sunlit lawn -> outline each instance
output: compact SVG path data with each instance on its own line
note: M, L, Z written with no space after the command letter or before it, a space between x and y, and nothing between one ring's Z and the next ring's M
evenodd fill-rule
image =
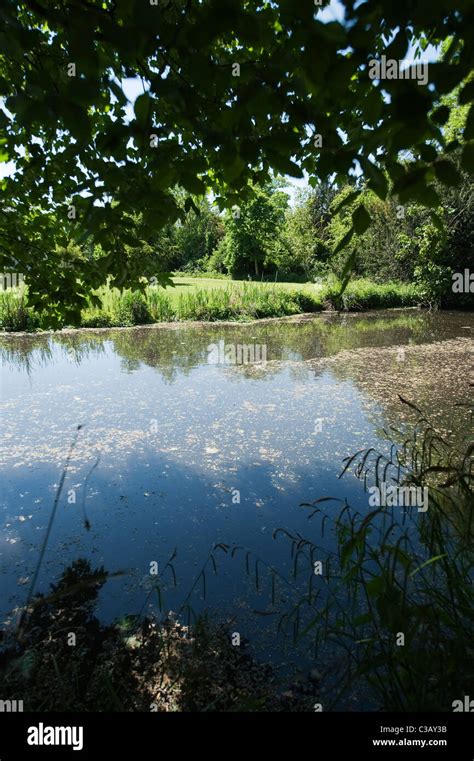
M275 284L273 281L260 283L256 280L249 281L245 280L236 280L213 278L204 278L188 276L173 276L173 280L175 287L166 287L166 293L172 298L176 298L185 293L189 294L197 290L229 289L242 288L250 281L253 285L258 285L264 288L271 288L276 286L280 289L296 291L303 291L315 293L320 290L321 285L309 282L307 283L283 282L277 281Z

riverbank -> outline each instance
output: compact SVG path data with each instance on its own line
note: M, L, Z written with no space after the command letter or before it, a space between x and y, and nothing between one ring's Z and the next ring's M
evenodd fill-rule
M246 322L271 318L279 318L325 311L363 311L371 309L404 308L422 305L422 300L415 286L396 282L379 284L363 279L352 281L341 296L339 283L313 284L281 284L255 283L215 281L220 284L217 288L209 282L203 287L194 284L187 293L177 283L177 291L153 286L147 287L143 293L104 288L96 292L101 302L101 307L89 305L82 311L80 324L76 326L64 324L60 328L109 328L141 326L164 323L217 322ZM35 332L49 327L46 315L38 314L28 303L27 289L13 289L0 294L0 329L6 332Z
M157 330L170 331L178 331L184 328L208 328L212 327L235 328L239 326L246 327L255 326L261 327L275 325L297 324L306 325L321 318L331 319L341 314L346 318L355 318L361 315L361 311L346 312L332 309L324 309L318 312L307 312L279 317L272 317L243 320L222 320L216 321L194 320L167 322L160 322L127 326L97 327L65 327L58 330L14 331L0 330L0 336L10 337L37 336L53 336L57 335L66 336L78 334L102 335L110 333L111 330L125 333ZM379 315L404 313L421 314L430 312L420 307L394 307L388 310L381 309L363 310L364 317L370 318Z

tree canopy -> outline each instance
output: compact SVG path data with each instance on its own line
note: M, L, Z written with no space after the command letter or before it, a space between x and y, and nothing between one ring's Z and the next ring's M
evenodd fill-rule
M366 0L343 0L344 20L326 20L324 3L305 0L152 0L4 0L0 9L0 160L14 162L15 172L1 180L0 241L3 268L23 271L32 304L67 315L73 322L91 289L111 278L112 285L140 287L140 277L147 274L146 260L128 255L131 250L194 207L193 197L212 192L221 208L239 205L276 173L299 177L306 171L311 185L361 172L371 190L383 201L392 193L403 203L413 200L435 210L440 200L435 181L449 187L459 183L459 171L451 157L462 142L461 169L474 170L474 82L471 75L474 28L474 6L470 0L457 0L455 8L444 0ZM372 79L370 62L384 57L401 62L411 50L416 57L427 45L444 46L439 62L429 64L427 81L407 77ZM370 225L370 210L358 203L348 230L336 247L336 253ZM443 127L458 106L468 106L462 133L448 140ZM101 255L65 259L58 251L86 243L100 247ZM124 91L125 80L139 79L142 91L131 108ZM176 186L190 193L181 207ZM139 238L134 216L140 211Z

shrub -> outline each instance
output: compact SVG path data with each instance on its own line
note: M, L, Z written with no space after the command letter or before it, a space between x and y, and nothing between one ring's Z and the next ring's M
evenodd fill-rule
M414 273L416 282L423 300L428 303L439 306L446 299L445 294L452 292L452 269L443 265L436 264L430 261L426 261L421 265L416 267Z
M102 313L98 311L94 311L87 314L82 317L81 324L82 327L91 327L97 328L112 327L116 324L113 318L110 314L106 313Z
M153 322L159 322L174 321L176 318L176 314L169 297L169 295L158 288L154 287L147 288L146 297L149 309Z
M388 308L414 306L420 304L422 300L419 290L415 285L392 282L384 284L377 284L365 279L357 279L349 282L344 292L340 294L340 283L333 281L322 288L321 299L337 310L357 311L368 309Z
M319 295L314 295L308 292L295 292L294 297L298 304L301 311L304 312L314 312L322 310L322 301Z
M151 323L153 320L148 305L142 293L126 292L120 297L117 313L117 318L119 326L130 326Z

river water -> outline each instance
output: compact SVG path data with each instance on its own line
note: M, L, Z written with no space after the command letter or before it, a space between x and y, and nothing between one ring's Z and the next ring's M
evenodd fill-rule
M428 313L412 309L356 315L329 314L248 324L178 325L126 329L64 332L52 335L4 335L0 337L2 410L0 563L3 617L25 601L69 449L78 425L82 426L71 457L36 590L45 592L68 563L79 557L124 575L110 579L101 591L97 611L106 622L125 614L178 610L185 604L198 613L207 608L254 644L258 654L276 663L299 660L276 634L279 612L297 593L291 583L290 543L283 533L272 535L280 527L312 538L316 529L302 504L324 496L345 500L360 511L369 510L364 485L349 473L339 479L344 458L368 446L389 447L387 428L411 425L414 412L399 400L399 395L420 407L441 431L453 437L466 435L473 352L473 313ZM158 568L161 599L157 595L149 568ZM330 521L340 503L327 501L324 508ZM278 588L270 592L272 569L278 569ZM335 541L329 526L323 540L328 546ZM216 544L239 548L232 556ZM252 351L265 362L251 363ZM176 550L171 569L165 565Z

